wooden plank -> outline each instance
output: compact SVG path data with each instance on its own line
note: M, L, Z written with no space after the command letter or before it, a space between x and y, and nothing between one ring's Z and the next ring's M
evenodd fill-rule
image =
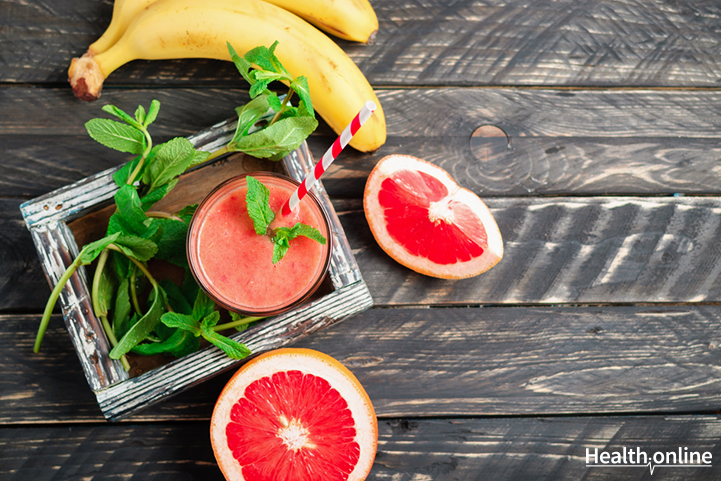
M380 96L388 122L388 142L372 155L346 149L324 176L324 185L331 196L361 196L369 172L382 156L399 153L418 156L446 168L460 184L483 196L658 194L721 194L721 176L717 175L720 155L721 91L576 91L505 89L381 90ZM156 143L191 134L235 115L232 108L247 101L247 95L240 90L133 89L109 91L98 103L88 104L75 100L66 89L0 88L0 102L5 114L0 120L0 146L5 154L0 169L0 188L5 196L38 196L131 159L129 155L109 150L89 138L83 124L92 117L107 117L99 108L109 102L131 112L140 104L147 105L156 97L162 104L159 120L151 127ZM323 122L308 142L316 158L320 158L335 137ZM495 126L503 130L509 139L472 136L483 125ZM63 111L63 120L58 122L57 111Z
M720 409L719 394L721 387L721 306L660 306L656 307L371 309L293 345L327 352L350 368L367 390L379 417L426 417L449 416L700 412L713 413ZM104 422L59 317L54 317L39 355L31 352L39 315L0 315L0 424ZM209 419L212 407L230 374L225 374L128 418L128 422Z
M640 479L683 480L716 480L721 473L718 463L721 431L721 421L715 416L633 416L629 417L454 419L396 419L380 420L377 456L368 480L438 480L467 479L522 480L543 479L636 480ZM38 427L0 429L0 475L6 479L83 479L99 476L110 479L134 477L146 479L223 479L210 446L207 422L111 426ZM688 449L683 452L711 453L711 464L699 466L662 466L652 462L652 466L587 466L585 453L622 453L624 449L644 452L651 460L656 453L678 452L679 447Z
M721 57L718 50L721 34L716 27L720 10L715 3L647 1L640 4L631 0L606 0L593 2L512 0L490 2L430 0L419 1L373 0L380 27L374 46L338 41L374 85L458 85L649 86L718 87L721 74ZM70 59L81 55L110 22L111 10L109 2L87 1L68 3L58 0L42 3L34 2L3 4L0 45L7 46L2 53L1 81L16 83L65 83ZM182 61L135 61L113 72L107 82L112 86L136 85L140 83L210 86L237 86L238 74L230 63L204 60Z
M50 291L30 234L25 225L20 214L19 207L21 200L0 198L0 310L15 309L36 309L45 304Z
M344 206L336 204L358 262L377 305L403 305L421 302L425 304L517 304L687 302L716 302L721 300L721 253L717 240L721 234L721 200L716 197L632 197L549 198L488 198L487 202L497 222L504 241L504 258L491 270L474 278L452 281L427 277L401 267L378 247L367 226L360 201L350 201Z
M721 302L721 249L717 241L721 234L721 197L682 197L518 197L486 199L502 233L505 248L504 257L493 269L477 277L460 280L445 280L422 276L398 264L379 248L368 227L360 199L335 200L334 204L364 278L377 306L409 305L550 304L576 303L587 304L622 303ZM0 207L6 209L0 217L0 229L7 224L5 241L13 253L0 276L0 285L9 295L0 299L0 309L23 309L42 311L49 288L40 274L34 247L23 228L16 201L3 201ZM28 290L17 289L16 281L21 282Z

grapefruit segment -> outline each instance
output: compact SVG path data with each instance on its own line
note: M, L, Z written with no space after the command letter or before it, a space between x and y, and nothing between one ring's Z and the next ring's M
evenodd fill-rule
M216 403L211 420L211 443L221 471L229 481L295 480L299 481L314 480L360 481L366 478L372 466L377 446L377 422L371 402L363 388L353 374L332 357L310 349L279 349L259 356L246 363L229 381Z
M419 273L440 278L465 278L478 275L493 267L503 256L503 244L500 232L490 211L480 198L470 191L459 186L445 170L421 159L404 155L393 155L382 158L369 175L364 193L364 211L371 230L380 247L397 262Z

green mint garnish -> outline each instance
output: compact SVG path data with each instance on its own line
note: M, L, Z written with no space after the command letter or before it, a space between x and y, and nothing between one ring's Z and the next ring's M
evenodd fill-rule
M313 227L302 223L296 223L292 228L282 227L274 230L274 236L272 240L274 244L273 259L273 265L281 260L289 249L289 241L299 236L304 236L316 241L323 245L327 242L325 237L319 231Z
M251 176L246 176L248 188L246 195L246 201L249 215L253 222L256 235L268 235L269 226L275 216L269 204L269 190L259 181ZM314 227L297 222L293 227L282 227L274 229L270 235L271 240L274 244L272 263L276 264L284 257L290 247L289 241L299 236L304 236L314 240L324 245L328 240Z
M269 190L259 181L251 176L246 176L248 189L246 195L246 201L249 215L253 221L255 233L259 235L265 235L271 222L272 222L275 216L269 204Z

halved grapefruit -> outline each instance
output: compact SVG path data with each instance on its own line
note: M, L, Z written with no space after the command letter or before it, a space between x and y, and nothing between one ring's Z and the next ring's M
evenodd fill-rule
M211 420L211 443L220 468L228 481L307 481L362 481L369 475L377 448L377 420L369 397L355 376L336 359L314 350L285 348L262 354L243 365L225 386L216 403Z
M444 169L416 157L404 155L390 155L381 159L369 175L364 192L364 211L373 235L382 249L399 263L421 274L445 279L460 279L479 275L497 264L503 256L503 243L499 229L490 211L483 201L474 193L457 185L455 181Z

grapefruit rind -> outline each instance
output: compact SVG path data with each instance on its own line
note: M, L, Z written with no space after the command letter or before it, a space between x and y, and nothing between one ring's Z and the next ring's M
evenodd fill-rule
M318 376L326 380L346 401L355 422L356 440L361 449L360 456L355 467L348 477L348 481L361 481L366 479L372 467L376 453L378 428L376 415L370 399L357 378L342 364L330 356L312 349L287 348L274 350L260 355L250 360L237 371L225 386L216 403L211 419L211 444L220 469L227 480L246 481L242 473L242 467L234 457L229 447L225 428L231 421L230 415L233 406L252 382L279 372L294 370Z
M402 265L417 272L428 276L447 279L461 279L476 276L487 271L498 263L503 255L503 243L500 231L492 214L484 202L473 192L459 186L447 171L427 161L412 156L393 154L380 160L369 175L364 193L364 211L372 233L380 247L391 257ZM442 265L422 257L411 254L400 244L392 239L388 231L384 215L384 210L379 201L379 194L383 181L401 170L420 171L432 176L442 183L447 189L450 197L454 200L468 205L479 218L486 232L488 245L482 255L465 262Z

